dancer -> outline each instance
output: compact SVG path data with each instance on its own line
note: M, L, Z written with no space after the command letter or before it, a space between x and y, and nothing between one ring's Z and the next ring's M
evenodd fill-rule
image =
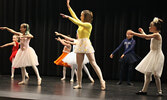
M101 70L97 64L95 60L94 51L94 50L91 43L89 38L92 30L92 26L91 23L93 19L93 13L91 11L87 10L83 10L81 13L81 20L78 19L76 15L72 9L69 4L70 0L67 0L67 5L68 9L71 14L72 17L62 14L60 15L64 18L67 18L73 22L74 24L78 25L78 41L75 48L74 52L76 53L77 57L77 63L78 67L77 71L78 77L78 85L73 87L75 88L73 89L81 89L82 87L82 69L84 57L85 53L86 54L88 58L90 63L94 69L100 80L101 86L101 90L105 90L106 86L105 88L105 82L103 78Z
M13 59L12 67L19 68L21 68L22 76L22 81L17 84L23 85L24 83L25 85L25 67L32 66L32 67L34 70L37 77L38 83L37 81L38 85L41 85L42 78L40 77L39 72L36 66L39 65L38 60L38 58L33 48L29 46L29 44L32 37L33 39L33 35L30 34L30 32L29 25L25 23L24 23L20 25L20 32L17 32L7 27L0 27L0 29L5 30L7 30L12 33L19 36L20 38L20 47L16 55L14 61Z
M152 75L154 75L155 80L158 92L157 94L158 96L162 96L161 82L160 78L163 70L164 60L164 55L162 51L162 38L160 34L161 30L161 26L162 20L156 17L155 17L151 23L150 22L149 32L151 32L154 34L148 34L150 35L145 34L145 33L142 28L139 28L139 30L141 34L136 33L132 31L130 32L129 33L135 36L136 36L147 39L151 39L150 47L150 51L138 65L136 68L136 70L144 74L145 76L144 86L143 86L142 90L136 93L138 95L147 95L147 91L149 84L152 79Z
M18 36L17 35L13 35L13 36L12 38L13 42L5 44L1 46L0 47L1 48L7 47L8 46L12 46L13 44L12 53L9 59L12 63L14 59L17 52L19 48ZM11 79L15 78L14 77L15 67L12 67L11 65ZM29 78L29 76L25 68L26 77Z
M71 80L69 81L73 82L74 72L77 68L76 55L76 53L74 53L76 42L77 44L77 40L73 38L67 36L57 32L54 33L58 36L61 36L65 38L65 39L69 41L63 41L68 44L72 44L73 46L73 51L68 54L63 60L65 62L71 65L72 67L71 76ZM89 61L87 57L85 56L84 55L83 68L84 70L88 76L91 82L94 83L94 81L90 74L88 69L85 64L89 63Z
M129 85L133 85L133 83L131 83L131 78L133 71L133 67L134 63L138 61L139 59L140 58L136 55L134 50L136 42L135 41L133 38L133 35L127 34L128 30L126 33L126 39L124 39L118 47L114 50L110 56L110 58L113 58L115 53L123 46L124 46L124 52L120 58L120 60L119 60L121 64L120 71L119 83L118 81L117 84L120 85L122 84L124 74L123 74L125 69L128 69L127 78L127 84Z
M56 38L57 42L58 40L63 46L64 44L63 52L62 50L62 55L56 60L53 62L57 65L63 66L63 78L61 78L61 80L65 80L66 76L66 67L70 67L71 69L71 66L67 63L62 60L70 53L71 49L71 44L68 44L64 42L66 40L59 38L61 37ZM71 82L73 80L71 77ZM76 73L76 70L75 71Z

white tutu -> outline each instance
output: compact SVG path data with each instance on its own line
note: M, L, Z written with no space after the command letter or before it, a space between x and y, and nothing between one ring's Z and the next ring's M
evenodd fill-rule
M12 67L19 68L20 67L35 66L39 65L38 60L38 58L33 48L32 47L28 47L24 50L19 49L17 53L16 54L14 61L13 59Z
M76 64L77 64L76 59L76 53L72 52L68 54L63 60L63 62L65 62L71 65ZM86 55L84 55L84 59L83 64L85 64L89 63L89 61Z
M136 68L136 70L144 74L149 73L155 74L159 76L160 78L163 70L164 61L164 57L163 53L161 49L162 40L151 39L151 43L150 47L151 49L150 51L145 57L138 65Z

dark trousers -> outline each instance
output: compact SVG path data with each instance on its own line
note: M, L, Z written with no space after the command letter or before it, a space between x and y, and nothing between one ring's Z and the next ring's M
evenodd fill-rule
M126 76L127 76L127 82L130 82L131 80L132 75L133 71L133 64L129 64L124 62L121 62L120 71L120 77L119 78L121 79L119 79L121 83L123 81L123 77Z

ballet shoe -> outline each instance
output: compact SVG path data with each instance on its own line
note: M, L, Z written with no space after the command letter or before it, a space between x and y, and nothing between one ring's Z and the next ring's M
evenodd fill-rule
M147 95L147 92L140 91L135 94L139 95Z
M92 83L96 82L92 79L94 78L89 78Z
M105 90L106 89L105 82L104 80L102 83L101 81L101 90Z
M77 85L72 88L74 89L82 89L82 86Z
M17 84L19 85L25 85L25 81L22 81Z
M29 75L30 74L26 73L26 78L29 79Z
M70 82L74 82L73 78L72 80L71 78Z
M14 76L12 74L11 79L14 79Z
M42 80L42 78L39 78L37 82L37 83L40 87Z
M162 90L161 92L160 90L157 94L157 96L163 96Z
M60 79L62 80L62 81L66 79L64 77Z

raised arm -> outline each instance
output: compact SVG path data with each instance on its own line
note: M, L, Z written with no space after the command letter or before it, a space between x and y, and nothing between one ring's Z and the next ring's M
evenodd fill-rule
M139 28L138 30L141 34L145 34L146 36L146 34L142 28ZM152 38L145 38L146 40L150 40Z
M67 7L72 17L77 20L80 21L73 10L72 9L69 3L70 3L70 0L67 0Z
M70 41L74 41L75 39L67 36L63 34L56 32L55 33L57 36L61 36L66 39Z
M21 33L19 32L14 31L14 30L7 27L0 27L1 30L5 30L9 31L9 32L14 34L17 35L21 35Z
M9 46L15 45L15 42L10 42L12 43L3 44L5 45L0 46L0 48L3 48Z

